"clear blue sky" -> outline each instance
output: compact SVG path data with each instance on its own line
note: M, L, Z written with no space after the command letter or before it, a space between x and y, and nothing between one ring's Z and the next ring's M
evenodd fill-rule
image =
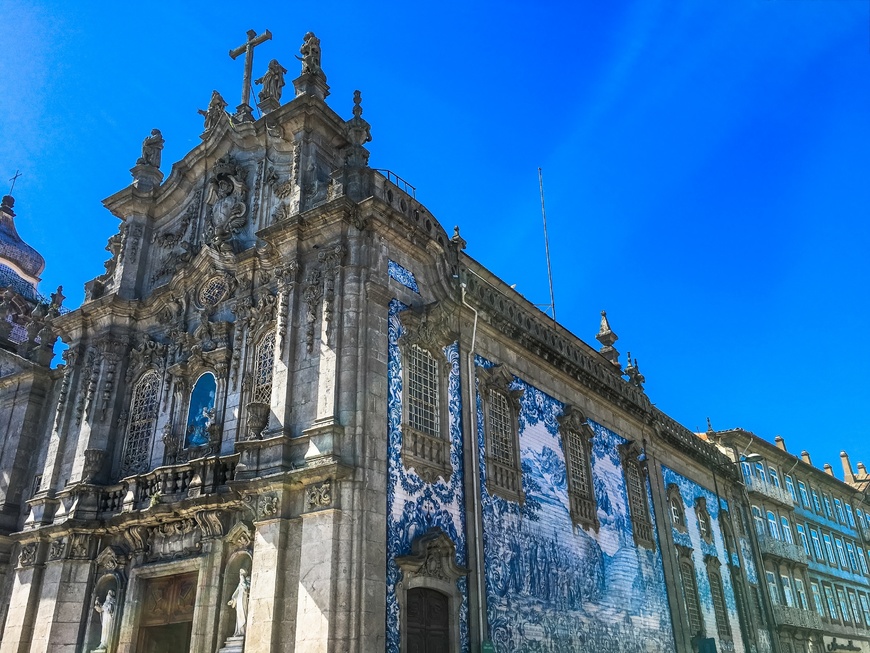
M615 2L389 3L272 2L76 3L6 0L0 4L0 180L23 170L15 191L19 233L48 261L40 289L46 294L62 283L72 307L81 304L83 283L102 272L106 241L118 225L100 201L127 185L143 138L156 126L166 137L163 172L199 142L201 115L214 88L234 107L240 93L243 64L226 53L243 42L246 29L270 29L275 37L256 51L256 76L276 57L295 75L300 38L311 29L321 38L333 109L350 118L353 89L362 89L366 118L373 124L372 166L392 169L418 187L418 195L448 230L460 224L470 253L536 303L548 296L536 168L544 170L558 318L574 333L593 344L601 308L607 310L621 350L637 356L651 401L691 428L741 426L770 439L782 433L792 453L807 447L816 463L837 463L840 448L870 463L867 435L870 256L870 3L864 0L646 0Z

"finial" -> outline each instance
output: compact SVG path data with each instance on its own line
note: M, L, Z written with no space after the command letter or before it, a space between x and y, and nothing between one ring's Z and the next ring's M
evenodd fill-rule
M363 112L361 104L361 91L355 89L354 94L353 103L354 101L353 115L357 117L361 117Z
M619 353L613 346L618 339L618 336L612 330L606 315L606 311L602 310L601 314L600 329L595 338L601 343L602 347L599 351L602 355L614 365L617 370L620 370Z
M454 234L451 239L451 241L459 250L463 250L466 248L467 242L460 234L460 229L457 224L454 228Z
M624 375L628 377L628 382L641 390L643 390L642 384L645 383L645 377L640 373L638 364L636 359L632 359L630 351L628 354L628 364L624 371Z
M16 216L13 210L14 202L14 198L10 195L6 195L2 197L2 204L0 204L0 210L12 217Z

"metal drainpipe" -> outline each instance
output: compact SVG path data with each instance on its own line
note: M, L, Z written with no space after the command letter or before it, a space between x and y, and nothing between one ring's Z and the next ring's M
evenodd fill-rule
M474 525L475 543L477 563L475 572L478 600L478 624L481 641L481 646L488 639L485 635L485 624L482 606L483 602L483 548L481 534L481 506L479 468L479 454L477 432L477 416L476 397L474 379L474 352L478 319L478 311L466 301L466 282L460 282L462 304L474 313L474 318L471 342L468 354L468 394L470 422L470 429L472 445L472 470L474 490L472 494L472 502L474 514Z

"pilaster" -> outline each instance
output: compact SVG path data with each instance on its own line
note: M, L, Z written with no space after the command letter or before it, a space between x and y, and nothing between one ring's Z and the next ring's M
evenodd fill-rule
M29 653L40 595L44 565L40 562L45 553L42 544L36 541L19 544L18 553L18 563L15 573L6 621L0 646L0 653Z
M341 513L335 509L327 509L318 512L303 514L300 549L305 553L300 559L299 572L299 590L296 621L295 653L325 653L332 650L330 646L336 609L335 600L339 585L343 586L336 577L336 540Z

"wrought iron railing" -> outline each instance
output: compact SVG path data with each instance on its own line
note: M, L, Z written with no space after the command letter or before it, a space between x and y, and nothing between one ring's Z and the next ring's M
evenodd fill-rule
M808 629L821 631L823 627L820 615L816 611L784 605L773 605L774 617L777 625L784 626L798 627Z
M787 490L761 480L753 476L745 477L746 488L748 492L759 494L782 505L793 508L794 502L793 498Z
M375 171L381 173L389 181L416 200L416 187L411 184L388 169L375 169Z
M758 541L762 554L799 562L805 564L808 562L806 552L801 545L777 539L765 534L758 534Z

